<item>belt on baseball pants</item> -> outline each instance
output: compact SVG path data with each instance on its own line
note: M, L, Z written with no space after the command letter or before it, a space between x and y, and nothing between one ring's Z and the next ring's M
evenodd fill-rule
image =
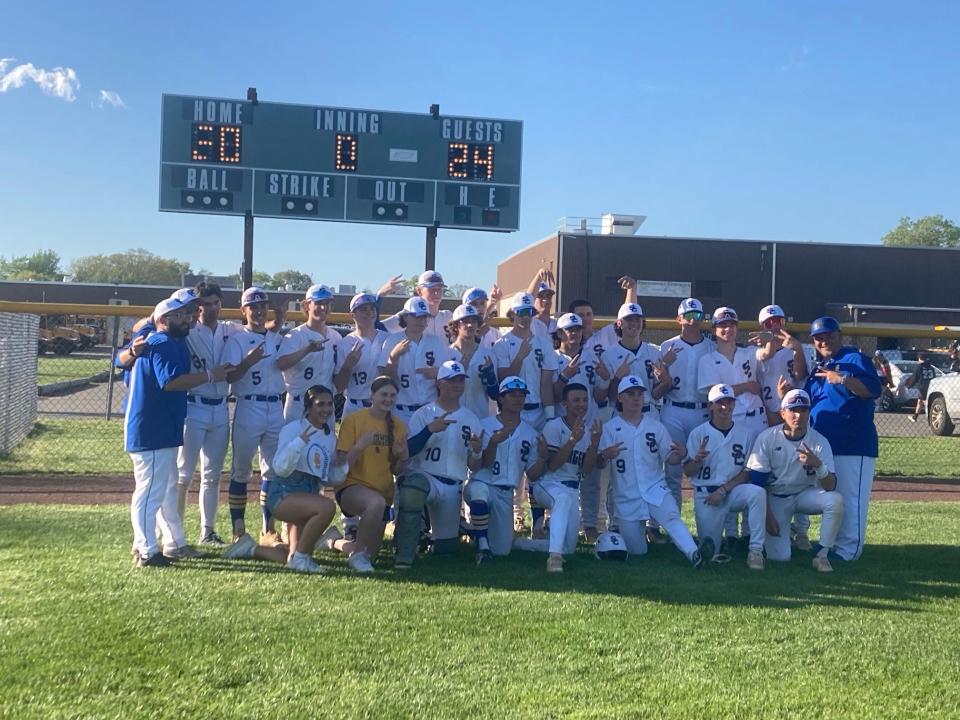
M523 407L523 411L531 411L535 410L540 409L541 405L538 403L526 403Z
M372 401L368 400L358 400L350 398L349 402L354 405L361 405L366 408L372 407Z
M424 406L424 404L407 405L403 405L397 404L396 407L398 410L405 411L409 411L414 412Z
M770 493L774 497L783 499L793 497L798 495L803 491L799 491L795 493L786 494L782 494Z
M278 402L282 399L280 395L244 395L242 399L249 400L255 400L259 402Z
M199 402L199 403L210 406L219 406L224 402L224 398L209 398L187 394L187 401L191 403Z
M434 476L437 480L443 484L451 486L455 486L459 485L463 482L449 478L435 475Z
M718 490L723 486L717 485L711 486L697 486L696 489L697 492L704 492L711 493Z
M682 402L678 402L673 400L668 400L671 405L679 408L686 409L707 409L707 403Z

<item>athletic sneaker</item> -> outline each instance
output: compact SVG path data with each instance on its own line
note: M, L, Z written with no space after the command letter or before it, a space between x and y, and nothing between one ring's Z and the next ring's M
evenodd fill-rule
M808 551L812 549L812 545L808 535L806 532L797 532L794 538L794 547L803 551Z
M344 536L336 526L330 526L321 536L318 540L315 547L329 551L334 551L334 543L336 540L343 539Z
M257 544L249 534L245 533L224 551L223 557L230 559L252 558L254 554Z
M546 569L548 573L562 573L564 561L562 555L556 553L552 553L548 556Z
M355 551L348 557L348 566L356 572L361 573L370 573L374 572L374 568L366 552L360 551Z
M656 544L660 545L665 544L670 541L669 539L660 527L647 527L646 532L646 537L648 544Z
M193 558L201 558L206 557L206 554L189 545L185 545L178 547L164 547L163 554L166 558L174 560Z
M268 547L275 547L284 544L281 535L275 530L262 532L260 536L259 544Z
M761 550L750 550L747 557L747 565L749 569L756 570L763 570L765 567L765 559Z
M701 540L698 548L701 556L704 560L712 560L716 554L714 541L709 537L705 537L701 539Z
M316 574L324 573L325 569L308 556L295 554L288 559L287 566L288 568L297 572Z
M818 556L813 557L812 563L814 568L819 572L825 573L834 571L829 559L825 556Z
M136 565L138 567L172 567L175 563L169 558L165 557L162 553L158 552L146 558L138 554Z
M489 549L482 549L477 552L476 557L476 563L478 566L490 564L494 562L494 557L492 553Z
M916 423L918 420L918 416L916 415L912 415L909 417L909 421L913 423Z
M228 545L215 531L210 531L203 536L199 542L199 545L211 547L225 547Z

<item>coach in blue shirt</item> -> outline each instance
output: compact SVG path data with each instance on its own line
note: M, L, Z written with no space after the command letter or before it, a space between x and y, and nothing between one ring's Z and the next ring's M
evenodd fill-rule
M841 325L834 317L820 317L811 324L810 334L821 359L813 373L808 377L805 388L811 399L811 425L830 441L836 467L837 489L844 498L844 513L834 547L836 556L843 560L857 560L860 556L864 546L868 507L878 449L878 438L873 416L875 401L881 391L879 378L870 358L856 348L842 345Z
M141 567L169 566L171 559L198 555L186 544L177 505L177 453L183 442L183 429L187 403L186 391L207 382L222 381L228 370L226 366L190 373L189 355L185 341L195 309L196 297L191 290L181 290L156 306L151 319L156 329L139 348L131 372L125 423L125 447L133 462L135 485L131 503L131 520L133 528L135 563ZM157 546L156 529L158 522L163 536L162 554Z

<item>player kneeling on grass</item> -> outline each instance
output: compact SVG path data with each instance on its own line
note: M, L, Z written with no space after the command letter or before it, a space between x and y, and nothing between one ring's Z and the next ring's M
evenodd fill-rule
M464 500L468 506L470 531L476 541L478 565L489 563L495 555L504 556L509 554L514 542L513 499L515 489L520 486L525 474L533 482L543 473L544 462L538 449L540 441L536 431L521 418L527 394L527 384L518 376L509 376L500 381L498 403L500 412L481 421L481 432L490 437L482 452L481 469L473 473L464 493Z
M747 512L750 542L747 563L749 568L759 570L764 568L763 552L767 509L766 494L763 489L749 482L749 473L745 467L749 450L750 430L732 420L736 400L734 391L729 385L719 384L710 389L708 397L710 420L694 428L690 433L687 444L687 459L683 465L684 474L690 479L694 489L694 508L701 556L716 563L728 562L731 557L718 553L724 521L728 512Z
M316 384L303 394L303 418L289 423L282 428L273 464L277 477L271 484L265 501L272 516L288 524L289 545L259 546L246 532L224 552L226 558L254 558L284 563L292 570L309 573L323 573L323 568L312 560L313 550L334 516L336 504L320 494L320 485L337 485L345 477L346 467L334 465L336 437L333 430L334 400L332 390Z
M410 460L407 474L397 479L397 519L394 534L396 548L395 565L396 569L407 569L412 565L418 548L424 508L429 512L433 554L454 554L459 543L460 513L462 502L462 487L470 470L480 469L482 436L479 420L474 413L460 405L465 389L466 374L463 365L455 361L445 361L439 368L437 379L438 398L415 412L409 423L410 436L407 443Z
M587 433L585 423L589 403L587 387L576 382L563 386L562 401L565 412L564 416L548 421L542 434L547 446L546 471L532 486L532 493L537 503L551 511L548 540L517 539L514 546L521 549L548 551L547 572L563 572L563 556L575 552L579 531L579 493L581 482L594 470L602 427L597 419Z
M603 463L612 463L611 479L615 509L615 522L630 554L641 555L647 553L646 520L651 518L664 528L677 548L699 569L704 563L696 544L682 520L676 503L665 481L665 464L679 464L687 452L683 446L674 442L663 424L644 414L645 388L639 376L629 375L618 381L617 408L620 414L604 424L600 445L600 458Z
M843 513L844 499L835 489L837 483L832 451L825 437L809 426L810 398L804 390L792 390L784 396L781 408L783 424L765 431L758 436L747 464L753 483L767 489L767 533L765 543L767 558L774 561L788 561L791 556L790 519L796 512L822 515L820 541L814 545L813 567L820 572L831 572L832 568L827 555L833 546Z

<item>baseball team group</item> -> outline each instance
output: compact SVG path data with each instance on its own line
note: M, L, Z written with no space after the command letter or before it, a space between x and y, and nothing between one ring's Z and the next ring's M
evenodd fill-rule
M742 553L753 571L803 552L816 572L859 559L863 550L878 441L872 413L882 385L871 358L843 343L841 326L832 316L815 319L809 329L818 360L809 368L802 344L785 330L785 311L773 304L759 310L760 330L737 344L739 314L728 306L706 313L698 298L686 298L677 309L678 334L658 346L644 338L645 322L633 279L619 279L626 296L614 323L597 328L589 300L575 299L563 314L553 314L553 275L544 269L505 304L498 288L467 290L455 310L440 309L446 286L439 272L425 272L399 314L381 318L380 297L399 288L399 277L349 302L354 328L344 336L326 324L335 296L325 284L310 286L301 304L307 321L283 333L283 312L271 308L268 293L255 285L241 294L242 323L221 321L222 291L211 282L176 291L135 327L132 340L115 357L128 372L124 444L132 459L135 483L131 504L134 564L146 569L204 555L184 536L184 507L199 460L200 546L224 548L223 557L274 561L300 572L323 573L322 552L342 553L356 573L373 573L388 524L392 523L393 567L405 570L424 554L455 554L463 541L471 543L479 566L519 550L545 553L547 572L560 572L582 538L605 560L645 554L650 543L672 543L694 568L725 563ZM262 525L256 540L245 527L248 485L258 455ZM216 525L221 476L229 447L232 451L229 485L230 543L220 538ZM682 479L693 489L695 532L681 519ZM506 307L507 328L491 326L498 307ZM820 515L819 538L810 541L810 515ZM342 415L337 426L337 395L343 395Z

